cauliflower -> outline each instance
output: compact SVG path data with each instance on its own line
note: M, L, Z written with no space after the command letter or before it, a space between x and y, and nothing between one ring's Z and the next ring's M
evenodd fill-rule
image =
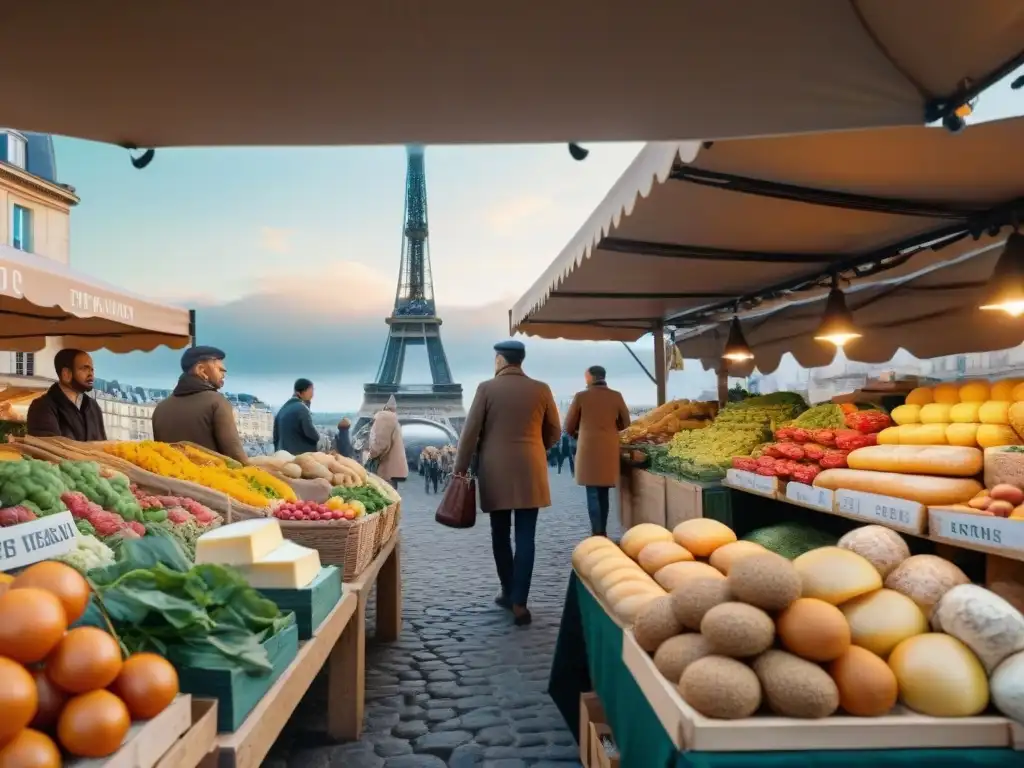
M113 550L93 536L81 535L77 538L77 548L67 553L53 558L72 567L84 574L92 569L105 566L113 563L115 559Z

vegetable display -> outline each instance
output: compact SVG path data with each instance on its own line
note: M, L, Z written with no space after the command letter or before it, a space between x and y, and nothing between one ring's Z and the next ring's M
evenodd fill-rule
M0 507L10 507L23 506L28 508L38 517L56 513L66 509L60 497L65 490L64 480L58 468L48 462L29 459L16 462L0 462Z
M309 521L329 521L352 520L367 514L367 508L359 501L346 501L338 496L334 496L325 503L301 502L285 502L273 508L273 516L282 520Z
M359 502L365 509L366 513L370 514L382 511L393 502L376 487L370 484L354 488L340 486L332 489L331 496L347 502Z
M625 445L633 445L641 443L650 443L659 444L667 442L677 433L684 430L700 429L709 425L718 411L718 404L714 402L697 402L683 399L669 402L650 411L634 421L620 433L620 442Z
M117 515L126 522L144 522L141 508L131 492L127 478L121 475L108 479L101 476L99 466L96 462L82 461L62 461L58 466L66 491L79 492L90 501Z

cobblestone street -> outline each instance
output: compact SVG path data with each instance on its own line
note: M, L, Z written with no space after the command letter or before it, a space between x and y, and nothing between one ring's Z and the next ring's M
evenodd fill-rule
M490 550L488 518L481 515L475 528L465 531L447 530L432 520L439 497L425 494L420 476L415 475L403 486L402 571L404 590L404 625L399 641L389 644L374 642L371 596L367 646L366 713L363 739L351 744L331 744L324 733L325 682L322 678L306 697L265 763L271 768L468 768L473 765L494 768L578 766L578 747L545 691L569 574L571 550L589 531L583 493L566 470L560 475L551 470L552 507L541 512L537 534L537 556L529 604L534 620L530 627L514 628L510 614L492 603L499 589Z

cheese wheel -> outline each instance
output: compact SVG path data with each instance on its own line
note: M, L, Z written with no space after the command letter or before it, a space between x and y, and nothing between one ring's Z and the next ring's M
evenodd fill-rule
M960 386L955 383L943 383L935 386L932 391L934 403L951 405L959 402L959 392Z
M976 380L967 382L961 385L958 392L959 399L961 403L975 402L980 403L997 398L991 398L990 391L990 386L988 382L983 380Z
M593 536L585 539L578 544L574 549L572 555L572 566L578 568L583 558L593 552L603 548L619 548L610 539L604 536Z
M619 584L631 581L639 581L648 583L650 585L657 586L656 583L639 568L634 566L630 568L621 568L606 574L597 580L592 580L592 584L597 590L599 594L605 594L613 587Z
M990 673L1007 657L1024 650L1024 615L1006 600L985 588L972 584L960 584L946 592L935 607L931 622L935 629L957 638L972 650Z
M727 526L715 520L708 518L694 518L680 523L673 529L672 534L676 543L685 548L695 556L700 557L707 557L721 546L737 541L735 533Z
M908 597L893 590L881 589L871 593L855 598L843 604L841 610L849 624L853 644L864 648L885 659L900 642L910 637L928 632L928 620L918 606Z
M940 403L933 403L922 406L919 415L919 420L921 424L948 424L951 420L950 415L951 405Z
M851 551L832 546L819 548L805 553L794 560L793 564L801 578L803 597L813 597L835 605L839 605L860 595L872 592L882 587L882 580L877 570L868 560Z
M599 563L607 559L621 560L622 556L622 552L616 548L598 548L583 557L577 570L580 574L586 578L590 578L591 571Z
M998 400L1015 401L1013 394L1016 386L1024 380L1017 378L1011 378L998 381L992 384L990 390L989 399L994 400Z
M920 387L912 390L908 393L905 399L905 403L915 405L922 406L934 402L934 394L932 389L928 387Z
M951 406L949 415L951 423L979 423L979 413L982 403L978 402L964 402Z
M673 541L672 533L662 526L651 523L641 523L627 530L620 540L620 547L624 553L635 560L646 545L657 541Z
M589 579L593 582L597 582L606 575L620 569L627 568L634 568L637 566L633 562L619 552L619 556L607 557L590 568Z
M638 563L643 570L652 575L667 565L676 562L693 561L693 556L688 550L674 542L652 542L641 550L638 557Z
M663 596L667 593L652 580L645 581L637 580L626 580L610 587L604 596L605 601L611 606L628 597L640 594L653 594L657 596Z
M1021 445L1022 441L1015 431L1009 426L997 424L981 424L978 428L976 435L978 445L984 448L999 447L1009 445Z
M954 423L947 426L945 434L947 443L951 446L974 447L978 445L977 438L977 434L980 424L971 422L973 423Z
M1019 652L1005 659L995 670L990 679L990 685L993 704L1005 715L1019 722L1024 722L1024 652Z
M845 489L890 496L918 502L926 506L944 506L966 502L984 489L976 480L965 478L954 478L854 469L826 469L814 479L814 486L834 490Z
M828 670L839 690L841 708L851 715L861 717L874 717L888 714L896 704L898 696L898 687L895 675L886 662L873 653L857 646L850 646L845 653L830 664Z
M734 563L747 556L755 554L762 554L768 551L761 545L755 542L740 540L723 545L714 551L709 558L709 564L727 576Z
M915 424L920 423L920 416L921 406L910 404L904 404L893 409L890 414L892 421L897 425Z
M980 714L987 707L989 699L989 687L983 666L974 654L960 641L946 634L928 633L909 638L897 645L890 655L888 662L897 679L901 699L905 705L919 713L934 717L968 717Z
M724 575L716 569L707 564L699 562L677 562L664 567L654 575L655 581L662 587L669 592L682 587L691 580L701 578L712 578L725 579Z
M1009 420L1008 412L1012 403L1009 401L1000 401L990 400L981 404L978 414L978 419L982 424L1003 425L1009 425Z
M848 466L852 469L871 470L904 474L937 475L951 477L972 477L982 472L984 459L982 451L976 448L948 446L875 445L854 450L847 457Z

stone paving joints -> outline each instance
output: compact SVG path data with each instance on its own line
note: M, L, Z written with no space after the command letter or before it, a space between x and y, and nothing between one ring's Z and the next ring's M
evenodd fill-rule
M402 564L404 595L402 635L392 644L373 641L373 595L368 604L368 620L365 728L360 741L336 745L325 734L326 681L323 675L305 697L264 764L268 768L484 768L569 768L579 765L577 745L546 690L569 573L572 548L590 533L583 491L567 473L551 472L552 507L541 512L537 535L537 555L529 604L534 620L530 627L515 628L510 615L492 602L499 589L491 555L488 518L481 514L475 528L461 532L441 527L432 519L440 496L426 495L418 477L403 485Z

